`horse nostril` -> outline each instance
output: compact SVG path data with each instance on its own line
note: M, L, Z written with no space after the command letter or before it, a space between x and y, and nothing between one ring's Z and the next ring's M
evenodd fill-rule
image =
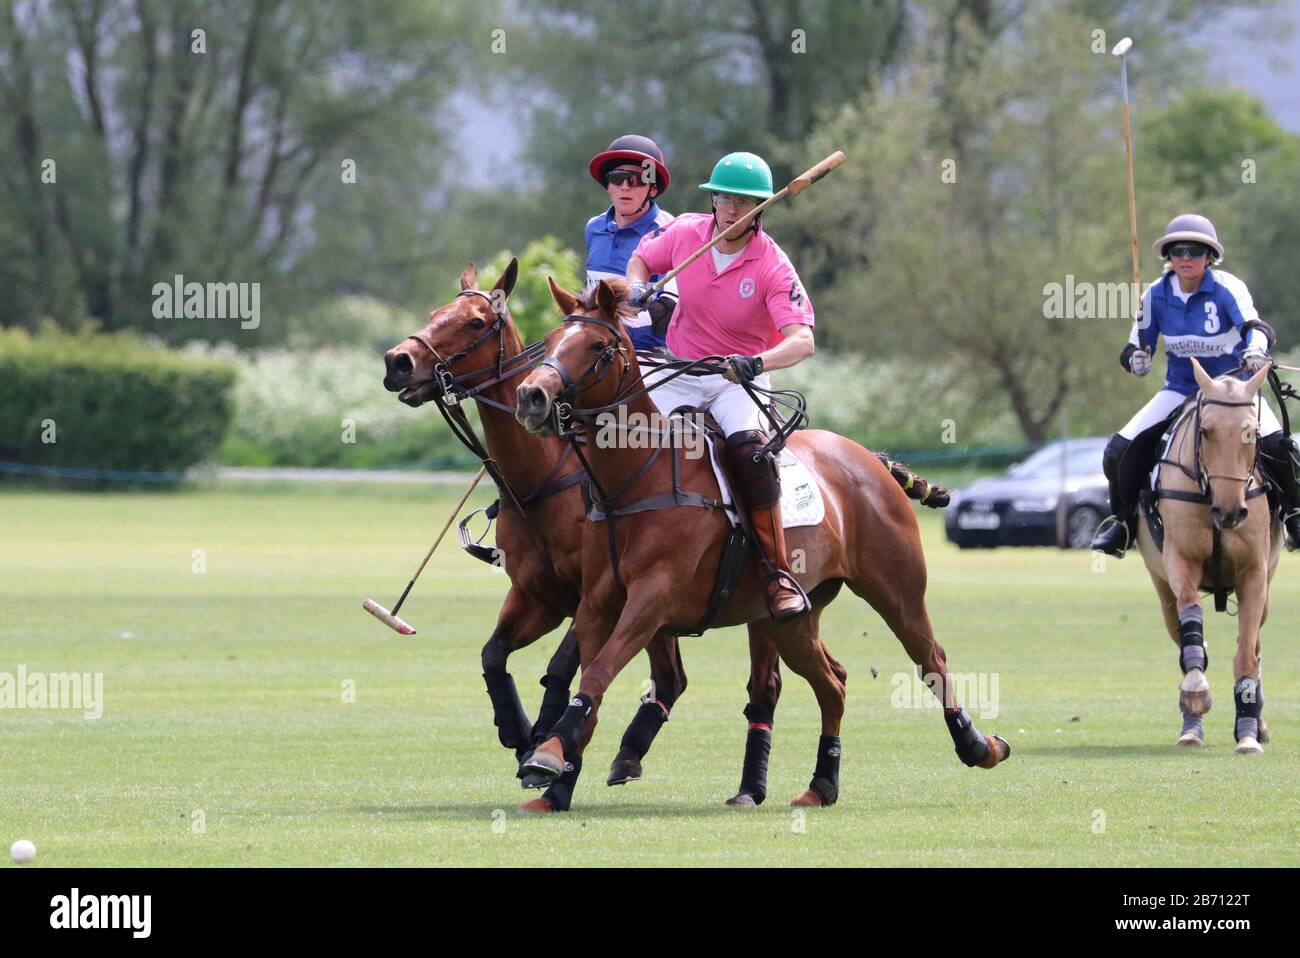
M390 374L395 380L404 381L411 377L413 370L413 363L410 357L405 353L399 353L391 358L389 369Z

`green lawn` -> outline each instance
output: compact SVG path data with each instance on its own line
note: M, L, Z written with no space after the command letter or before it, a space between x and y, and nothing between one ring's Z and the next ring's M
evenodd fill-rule
M1290 639L1300 631L1300 560L1284 555L1264 638L1266 711L1275 739L1260 760L1232 753L1231 653L1236 620L1211 614L1207 623L1216 706L1207 718L1207 748L1178 751L1177 665L1144 570L1136 555L1097 574L1088 555L1041 549L962 553L945 543L938 514L924 514L932 615L954 671L996 674L1000 714L976 723L1011 740L1016 754L993 772L960 765L937 710L893 708L891 678L910 664L876 615L846 591L824 616L824 638L850 671L840 803L799 820L785 804L810 778L819 724L813 694L799 678L788 675L776 725L768 802L756 811L724 808L738 781L744 734L746 647L741 629L683 641L690 686L646 761L647 779L619 789L605 788L604 775L648 670L640 658L611 689L571 814L521 819L512 756L497 745L477 657L506 586L504 578L445 542L403 612L421 634L399 638L360 610L363 596L391 605L459 491L370 487L89 494L0 492L0 672L102 672L105 706L98 721L67 711L0 711L0 843L28 837L39 846L37 865L465 865L469 864L1300 865L1300 650ZM529 709L535 709L553 637L514 657L512 668Z

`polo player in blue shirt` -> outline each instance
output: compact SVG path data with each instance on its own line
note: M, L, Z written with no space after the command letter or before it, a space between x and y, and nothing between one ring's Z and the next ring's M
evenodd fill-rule
M588 167L590 175L606 189L611 204L608 209L590 219L584 228L587 252L586 281L588 289L603 279L625 279L628 261L644 236L672 222L673 216L658 207L655 200L669 188L670 176L662 152L654 141L644 136L629 134L616 138L608 148L592 158ZM667 327L676 302L676 288L674 281L667 284L662 295L651 301L646 310L623 321L637 352L657 351L665 347Z
M1134 537L1138 495L1153 464L1158 443L1170 419L1198 389L1190 361L1193 356L1212 378L1242 367L1248 376L1269 363L1268 351L1277 343L1273 329L1258 316L1246 284L1231 273L1210 267L1221 260L1225 251L1209 218L1188 213L1173 219L1153 249L1166 262L1165 273L1148 287L1120 361L1125 370L1140 377L1149 374L1159 336L1164 338L1168 364L1164 386L1108 443L1103 458L1103 469L1109 483L1112 515L1100 525L1090 547L1121 559ZM1275 412L1261 396L1259 444L1262 464L1280 491L1288 550L1300 547L1300 452L1291 436L1283 432Z

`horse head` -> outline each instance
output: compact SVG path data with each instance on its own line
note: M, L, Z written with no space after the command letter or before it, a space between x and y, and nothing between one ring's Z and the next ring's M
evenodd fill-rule
M512 259L489 291L477 289L477 269L472 262L460 277L461 292L449 303L430 312L428 324L386 353L384 386L410 407L418 407L434 396L444 394L449 390L485 381L502 359L521 350L518 334L509 318L506 303L518 276L518 259Z
M1230 530L1238 527L1247 517L1246 493L1256 464L1259 423L1257 399L1260 388L1267 376L1267 366L1244 381L1231 376L1214 379L1192 358L1193 373L1201 390L1195 426L1199 431L1194 440L1197 451L1197 467L1209 489L1212 521L1217 528Z
M621 318L637 311L627 304L628 288L624 280L602 281L581 296L566 292L549 279L553 299L564 315L564 321L545 337L545 358L518 386L516 394L516 419L535 435L552 435L555 431L557 404L568 409L589 409L611 404L622 391L623 385L639 375L632 345Z

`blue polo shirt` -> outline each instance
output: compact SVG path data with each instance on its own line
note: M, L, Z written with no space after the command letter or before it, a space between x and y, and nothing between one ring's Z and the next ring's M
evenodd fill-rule
M1135 322L1130 341L1153 354L1159 337L1163 335L1168 360L1165 388L1189 396L1198 391L1189 357L1195 357L1211 377L1222 375L1239 366L1248 340L1242 330L1245 323L1259 318L1246 284L1226 271L1207 268L1200 285L1185 302L1173 289L1179 278L1170 270L1149 286L1144 295L1141 323ZM1267 337L1257 328L1249 334L1259 345L1267 349Z
M628 262L643 237L673 220L673 216L651 202L642 216L628 226L620 228L616 223L612 206L588 221L585 228L585 241L588 253L586 268L586 280L588 289L602 279L625 279ZM647 350L665 346L665 338L653 335L649 314L643 311L636 316L623 319L636 350ZM651 276L652 282L659 277Z

